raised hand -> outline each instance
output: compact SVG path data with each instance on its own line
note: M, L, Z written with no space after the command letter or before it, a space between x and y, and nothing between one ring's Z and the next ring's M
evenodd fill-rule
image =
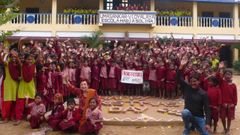
M187 56L185 55L182 59L180 63L180 65L184 66L189 62Z
M224 68L225 66L224 62L220 62L219 64L219 68Z
M13 56L18 57L18 52L12 49L10 52Z

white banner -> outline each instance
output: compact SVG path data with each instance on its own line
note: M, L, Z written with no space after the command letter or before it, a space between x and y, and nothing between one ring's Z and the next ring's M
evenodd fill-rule
M121 82L123 83L132 84L142 84L143 82L143 71L127 70L122 70Z
M108 12L104 11L106 12L99 12L99 23L102 24L147 24L149 25L156 24L156 13L152 12L137 12L131 11L133 12L125 11L127 12L122 11L116 12Z

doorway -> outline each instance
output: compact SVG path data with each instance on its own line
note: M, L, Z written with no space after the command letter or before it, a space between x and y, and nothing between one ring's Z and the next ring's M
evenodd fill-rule
M219 53L220 59L220 61L224 61L226 65L227 68L232 68L233 64L232 63L232 58L233 54L231 53L233 53L231 47L231 45L227 45L221 48Z

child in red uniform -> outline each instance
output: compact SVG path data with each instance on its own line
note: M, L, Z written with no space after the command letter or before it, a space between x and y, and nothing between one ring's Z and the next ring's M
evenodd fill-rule
M50 117L49 115L46 119L50 127L54 130L58 130L59 128L59 124L61 121L61 115L64 110L63 102L63 98L62 94L58 93L57 92L54 96L53 103L54 101L54 106L50 115Z
M117 80L116 76L117 78L116 74L117 75L116 71L117 73L116 64L117 63L113 62L110 64L108 76L109 77L108 80L108 89L110 90L110 94L112 95L116 95L117 94L116 90L117 86Z
M116 70L117 85L118 92L121 96L122 95L125 93L126 89L125 85L126 86L125 84L121 82L122 71L124 68L122 61L121 63L120 61L118 65L117 63Z
M30 98L26 97L26 108L31 108L31 111L29 115L28 113L27 119L30 123L31 128L39 128L41 123L42 123L43 119L44 119L43 115L45 114L46 110L45 106L42 102L41 96L38 94L36 94L35 99L35 101L29 104L28 103L28 99Z
M73 132L78 131L79 123L79 117L80 119L79 114L80 114L79 110L75 108L75 104L76 106L74 99L69 99L67 102L67 110L65 110L62 114L62 120L59 125L61 130L64 131L69 132Z
M211 127L212 125L212 119L214 123L214 132L216 132L216 129L219 116L219 111L221 104L222 97L221 95L221 91L219 87L218 86L218 82L217 78L212 76L213 77L208 78L208 85L207 92L209 100L210 107L211 113Z
M235 84L233 83L232 82L232 71L228 70L225 70L223 77L219 72L217 75L218 78L220 82L219 82L222 95L222 101L221 112L220 116L222 120L222 125L223 123L224 130L226 134L229 134L230 131L231 121L232 120L235 118L235 108L237 104L237 89ZM220 64L220 67L223 67L222 64ZM227 124L226 122L227 119Z
M44 91L46 88L47 81L47 77L45 73L45 68L41 65L38 66L38 71L39 71L36 75L37 89L37 93L42 94L43 96Z
M100 86L101 92L103 95L107 95L108 83L108 76L107 69L107 65L105 61L103 61L101 62L100 75Z
M157 96L156 92L157 94L157 78L156 69L154 65L152 64L150 65L149 78L149 82L151 91L151 95L153 96Z
M100 75L99 77L100 73L100 69L98 65L98 61L96 60L94 60L91 70L92 71L91 74L91 88L92 88L99 92L98 89L99 91L100 79Z
M158 83L159 93L159 97L162 98L164 97L165 91L165 82L164 84L165 79L166 69L163 61L159 61L159 66L157 67L157 71L156 71Z
M87 61L86 60L81 68L80 79L81 80L87 80L89 84L90 82L91 84L91 68L89 66Z
M177 86L176 81L175 77L176 79L176 73L175 68L173 63L170 63L169 69L167 69L166 78L166 98L173 99L171 98L175 98L173 96L173 92L176 92L177 94L176 88Z
M86 130L85 132L86 134L97 135L99 131L102 127L103 126L102 122L103 120L102 111L99 109L97 100L95 98L91 98L89 101L89 105L90 105L88 109L86 111L87 122L85 124L85 130Z

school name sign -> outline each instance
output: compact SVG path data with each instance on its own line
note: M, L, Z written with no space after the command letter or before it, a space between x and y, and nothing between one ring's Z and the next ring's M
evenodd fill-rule
M132 84L142 84L143 82L143 71L127 70L122 70L121 82L123 83Z
M156 24L156 12L152 12L138 11L109 11L99 11L99 24L134 24L151 25Z

